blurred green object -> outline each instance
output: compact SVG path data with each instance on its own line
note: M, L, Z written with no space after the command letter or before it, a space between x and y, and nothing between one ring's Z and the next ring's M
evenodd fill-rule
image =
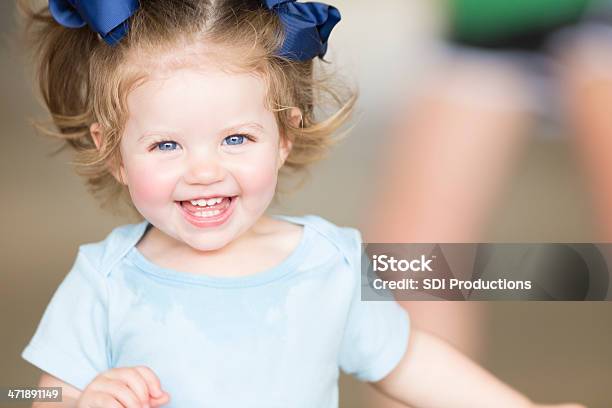
M461 42L476 44L492 44L498 41L504 41L509 38L529 35L544 32L570 24L580 19L583 13L595 0L449 0L452 37Z

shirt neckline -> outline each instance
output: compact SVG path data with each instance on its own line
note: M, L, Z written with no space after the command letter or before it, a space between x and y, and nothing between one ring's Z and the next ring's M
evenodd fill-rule
M296 271L298 266L303 258L312 234L311 228L298 217L272 215L270 216L303 226L302 236L296 248L284 259L280 263L273 267L250 275L238 277L224 277L195 274L176 270L159 266L148 259L134 246L142 237L150 225L148 221L142 222L139 226L134 243L125 257L145 273L167 280L198 285L225 288L239 288L263 285L282 278Z

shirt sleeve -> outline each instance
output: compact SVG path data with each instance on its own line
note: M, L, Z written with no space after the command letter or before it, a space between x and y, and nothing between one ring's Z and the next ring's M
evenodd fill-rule
M355 285L341 347L339 365L345 373L350 374L363 381L375 382L381 380L394 369L405 354L409 336L410 323L408 313L394 300L378 301L371 301L361 300L361 239L359 234L356 230L357 247L352 249L357 252L358 257L354 258L351 266L355 277Z
M46 309L34 335L22 354L24 359L57 378L82 390L101 372L109 368L109 360L107 351L108 337L107 310L108 296L106 280L103 274L94 268L89 259L80 251L71 270L56 291Z

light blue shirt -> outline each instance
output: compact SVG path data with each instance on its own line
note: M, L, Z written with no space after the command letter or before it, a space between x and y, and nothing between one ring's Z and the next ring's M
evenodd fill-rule
M33 338L22 354L23 358L48 373L82 390L100 373L114 367L148 366L158 375L164 390L170 393L171 400L167 407L266 407L334 408L338 406L338 378L340 369L365 381L379 381L395 367L405 352L409 334L409 320L403 309L393 301L362 301L360 297L360 233L355 229L339 227L317 216L277 217L304 226L303 236L297 248L275 268L244 277L215 277L191 274L159 267L145 258L134 246L146 231L148 222L118 227L102 242L81 246L74 265L54 295ZM238 257L237 262L249 262Z

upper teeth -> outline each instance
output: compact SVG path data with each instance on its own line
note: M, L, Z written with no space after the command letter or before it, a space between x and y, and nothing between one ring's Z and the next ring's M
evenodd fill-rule
M192 200L190 201L192 205L203 206L211 206L220 203L223 199L223 197L217 197L213 198L207 199Z

